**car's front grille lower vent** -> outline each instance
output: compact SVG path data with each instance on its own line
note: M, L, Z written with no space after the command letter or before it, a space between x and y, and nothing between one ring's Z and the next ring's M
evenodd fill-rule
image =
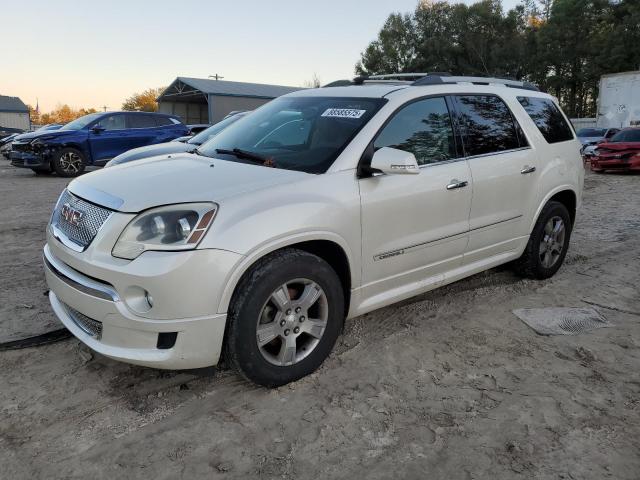
M70 240L84 250L92 241L100 228L113 212L111 210L95 205L73 195L66 189L60 199L52 216L51 222L52 226L59 230Z
M102 335L102 323L87 316L81 313L67 305L63 304L67 311L70 317L79 328L89 335L93 337L98 340L100 340Z

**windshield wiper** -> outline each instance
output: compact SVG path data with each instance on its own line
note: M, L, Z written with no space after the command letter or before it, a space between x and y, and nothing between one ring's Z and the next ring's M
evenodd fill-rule
M231 150L227 149L215 149L216 153L221 154L227 154L236 156L237 158L246 159L260 165L264 165L272 161L271 159L252 152L247 151L237 148Z

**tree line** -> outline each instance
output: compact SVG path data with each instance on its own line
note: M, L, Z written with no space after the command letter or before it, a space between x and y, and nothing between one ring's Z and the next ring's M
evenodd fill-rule
M529 81L557 97L569 117L593 117L596 113L596 102L600 77L604 74L640 69L640 0L523 0L514 8L505 12L499 0L483 0L469 6L441 1L421 0L412 13L393 13L387 19L377 38L367 46L356 66L356 74L378 74L402 72L447 72L458 75L497 76Z

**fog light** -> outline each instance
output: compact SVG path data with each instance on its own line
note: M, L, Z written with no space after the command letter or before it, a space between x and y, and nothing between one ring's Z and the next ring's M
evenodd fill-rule
M145 298L150 308L153 307L154 303L153 297L147 292L145 290Z

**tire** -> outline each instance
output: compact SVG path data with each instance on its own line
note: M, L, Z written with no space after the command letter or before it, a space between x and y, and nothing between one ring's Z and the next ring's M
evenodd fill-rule
M597 169L591 168L591 171L594 173L602 173L605 171L602 169Z
M225 361L249 380L265 387L280 386L299 379L315 371L330 353L342 329L344 321L344 294L339 277L329 264L317 256L300 250L290 248L275 252L258 261L243 277L237 287L230 305L225 344Z
M45 169L41 169L33 168L31 169L36 175L41 176L51 175L53 173L51 170Z
M572 227L570 214L565 206L561 202L550 201L543 208L533 229L523 255L514 264L516 272L523 276L538 279L545 279L554 275L563 263L569 244Z
M82 152L74 148L64 148L55 154L52 163L54 169L59 176L66 177L74 177L80 175L86 169L86 160Z

